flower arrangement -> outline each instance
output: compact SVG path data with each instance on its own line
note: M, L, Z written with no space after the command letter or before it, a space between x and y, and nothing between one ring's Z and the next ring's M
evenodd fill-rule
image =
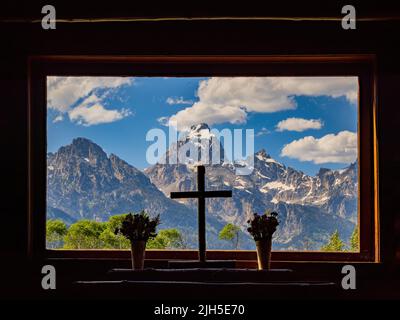
M256 243L257 258L258 266L258 270L270 270L271 266L271 259L272 237L279 223L277 218L278 214L275 212L271 212L267 211L262 215L254 213L253 217L247 221L249 225L247 230L253 237Z
M151 218L144 210L139 213L135 214L129 213L122 222L121 227L116 228L115 234L121 234L131 241L131 243L135 241L146 241L157 236L156 229L160 222L159 214L155 218Z
M116 228L115 234L121 234L128 239L131 243L131 249L132 269L137 270L142 270L144 267L144 260L146 244L149 239L157 236L156 229L160 222L159 214L155 218L151 218L145 211L141 211L140 213L134 214L131 213L127 214L121 224L121 226Z
M246 222L250 225L247 230L253 237L255 241L259 241L271 238L276 229L279 224L277 217L279 215L275 212L271 212L267 211L262 215L254 213L253 217Z

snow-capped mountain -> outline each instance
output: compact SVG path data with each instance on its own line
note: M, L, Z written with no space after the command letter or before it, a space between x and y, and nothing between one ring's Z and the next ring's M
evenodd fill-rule
M261 213L268 208L279 213L280 224L274 238L274 249L318 249L324 244L331 233L338 229L342 239L348 240L357 220L357 163L341 170L321 169L316 176L310 176L284 165L273 159L263 149L254 154L254 169L250 175L237 175L233 163L223 163L223 149L218 140L211 141L207 150L194 139L194 146L199 148L199 154L206 152L212 157L212 150L218 143L221 153L221 163L206 166L206 189L211 190L233 190L233 198L206 199L207 233L208 248L229 248L230 244L218 239L218 233L226 223L234 223L242 228L240 244L241 249L254 249L254 243L246 232L246 221L253 212ZM193 199L170 200L170 192L196 190L196 159L189 160L186 164L157 164L142 171L132 166L115 155L107 155L100 146L85 138L77 138L69 145L61 147L57 152L48 154L47 161L48 168L47 191L47 213L49 218L59 218L70 224L79 219L94 219L105 222L111 215L147 209L152 215L161 214L162 228L178 228L183 232L190 247L197 246L197 201ZM207 125L201 124L193 127L186 137L173 146L167 151L167 155L177 152L193 137L205 139L213 137Z
M71 144L60 148L56 153L49 153L47 157L47 212L48 218L54 219L58 218L70 224L80 219L92 219L105 222L112 215L145 210L154 215L160 214L162 223L160 228L179 228L182 232L189 247L197 246L197 211L172 200L161 192L149 179L144 173L112 154L108 156L100 146L85 138L75 138ZM216 230L220 230L223 226L217 219L212 218L211 223L215 229L210 228L207 235L211 243L216 243L218 234Z
M178 163L187 165L189 168L203 163L223 164L225 157L225 153L222 145L214 133L213 134L207 124L202 123L197 125L192 126L190 131L185 134L183 138L178 139L177 143L172 144L165 154L161 158L159 162L163 164L170 163Z
M113 154L109 156L99 146L87 139L79 138L73 140L72 144L60 148L56 153L48 155L48 206L61 210L76 219L88 219L106 220L111 215L134 210L148 209L154 214L167 214L167 212L179 212L184 215L188 213L186 208L167 198L159 191L141 171L130 165Z
M271 158L264 150L259 150L254 157L254 169L250 175L236 175L234 164L220 164L206 165L206 187L210 190L233 189L233 198L208 199L206 203L207 214L215 217L225 223L233 223L239 225L245 232L247 219L254 212L262 213L265 209L269 209L278 211L281 223L275 236L274 249L304 249L305 244L310 249L318 249L327 239L330 234L337 229L341 235L343 239L348 239L357 220L357 167L355 163L341 170L333 170L321 168L318 174L313 177L286 166ZM181 164L158 164L146 169L145 173L156 186L168 197L171 191L187 191L196 189L196 170L194 165L195 159L193 163ZM191 138L201 136L203 140L212 136L210 130L206 124L200 124L192 127L186 137L171 147L167 154L179 152L179 148L190 142ZM212 155L212 148L216 145L215 141L209 144L209 150L204 150L203 146L197 145L199 152L206 152ZM196 200L188 199L179 201L191 208L196 208ZM245 242L241 245L244 248L250 245L244 233ZM224 150L220 145L221 156Z

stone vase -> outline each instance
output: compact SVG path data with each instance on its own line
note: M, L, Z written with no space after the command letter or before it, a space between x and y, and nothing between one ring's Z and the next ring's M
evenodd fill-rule
M146 241L142 240L138 240L136 241L132 241L131 244L131 249L132 269L135 270L143 270L144 266L144 262L146 245Z
M271 260L271 255L272 237L269 238L257 241L256 242L257 257L258 265L258 270L270 270Z

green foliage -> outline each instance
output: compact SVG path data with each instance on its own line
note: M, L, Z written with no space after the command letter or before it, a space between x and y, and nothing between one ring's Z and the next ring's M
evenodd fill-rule
M99 236L107 229L107 223L88 220L80 220L70 226L66 235L64 239L64 247L68 249L93 249L102 248L103 244Z
M330 252L339 252L344 251L345 247L345 244L341 239L338 231L336 230L330 237L330 238L327 244L321 247L321 251Z
M121 235L117 235L111 230L107 227L100 235L99 238L100 242L101 240L102 246L100 249L129 249L130 247L130 241L123 236Z
M135 215L129 214L124 214L111 216L108 222L99 222L88 220L81 220L73 224L68 228L62 220L48 220L46 224L46 240L48 248L83 249L130 249L130 240L120 233L122 227L124 222L137 216L139 216L142 231L141 235L148 235L147 249L183 249L187 247L186 243L183 236L178 229L164 229L159 231L158 235L155 234L155 229L159 222L159 218L152 219L144 212ZM253 219L248 221L250 225L251 233L256 240L260 239L264 236L272 233L278 224L275 213L267 213L262 216L255 214ZM321 251L332 252L340 252L348 250L354 252L359 252L359 227L355 226L347 247L340 237L338 231L334 232L327 243L321 247ZM223 240L230 241L236 250L239 246L239 241L240 231L239 227L229 223L219 232L219 239ZM309 242L309 239L305 239L305 245L308 251Z
M128 214L118 214L120 215L115 215L110 217L108 221L108 228L113 231L114 231L119 228L121 228L122 224L122 223L125 219Z
M238 249L239 245L239 242L240 228L234 224L228 223L223 228L220 232L219 235L219 239L222 240L231 241L233 245L234 249Z
M62 246L63 239L64 237L67 233L67 227L65 223L63 221L59 220L53 220L51 219L47 221L46 226L46 236L47 246L51 248L56 248Z
M115 231L122 227L122 222L126 219L127 214L121 214L119 215L111 216L106 224L106 229L100 234L99 238L103 244L102 248L109 249L130 249L130 241L121 234L115 233Z
M350 251L357 252L359 252L359 232L358 225L356 225L350 238Z
M146 240L156 237L156 229L160 222L159 215L152 219L144 210L139 213L135 214L128 213L124 218L122 222L121 227L116 228L115 233L116 235L120 234L124 236L131 241L142 240L148 241Z
M175 229L164 229L159 231L158 235L154 238L149 240L146 247L148 249L184 249L186 246L185 242L179 230Z
M47 247L53 248L78 249L130 249L130 240L121 233L121 230L128 230L133 227L137 227L137 235L146 238L155 237L155 229L159 222L159 216L154 219L150 219L147 213L143 212L134 215L130 214L124 214L112 216L107 222L99 222L91 220L81 220L73 224L69 228L60 220L48 220L46 224L46 233ZM166 234L165 232L158 240L157 247L175 247L182 246L183 241L179 233ZM128 223L134 222L133 225Z
M253 237L255 241L257 241L270 238L276 230L277 226L279 225L279 221L277 219L278 214L275 212L264 211L266 212L262 215L258 215L257 213L254 213L253 217L246 222L249 224L248 231Z

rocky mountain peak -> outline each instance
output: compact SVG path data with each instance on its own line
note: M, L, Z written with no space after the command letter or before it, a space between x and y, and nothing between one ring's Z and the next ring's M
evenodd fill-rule
M284 249L303 249L303 237L309 237L313 242L313 248L318 249L333 231L338 230L344 238L348 238L357 222L357 161L341 171L322 168L316 176L309 176L295 169L287 167L270 157L264 148L255 153L254 171L248 176L237 176L233 166L219 164L207 166L206 177L207 190L217 190L228 189L233 191L233 198L212 199L206 203L207 216L210 220L209 236L211 248L220 248L221 244L218 240L218 232L226 222L233 223L245 230L247 218L254 212L263 212L267 209L278 211L282 222L276 234L274 247ZM163 228L169 227L180 228L190 235L196 227L196 200L176 201L169 199L170 191L196 190L197 182L193 164L157 164L146 169L144 173L113 154L107 155L96 143L84 138L77 138L69 145L62 147L56 152L48 155L48 188L47 201L49 209L48 213L56 218L79 220L83 218L107 220L110 215L145 209L154 214L162 214ZM205 135L211 131L206 124L197 124L191 132ZM242 238L242 248L251 249L254 242L244 234ZM184 148L182 139L172 148ZM197 141L193 141L194 146L200 148ZM219 143L218 139L212 139L214 144ZM209 151L214 145L210 144Z
M192 125L189 132L187 133L186 137L185 142L192 140L204 140L202 139L210 140L214 137L215 137L211 132L209 126L205 123L201 123L196 125Z
M70 145L76 148L81 149L85 149L90 148L94 146L100 149L102 148L88 138L80 137L78 137L73 139L71 144Z
M321 177L332 171L333 170L329 170L331 169L321 167L317 175L317 176Z
M167 154L184 153L189 157L185 161L185 164L195 165L200 164L207 165L211 163L224 163L225 153L223 146L215 134L211 132L210 127L205 123L201 123L191 126L190 132L189 130L183 139L179 140L176 146L172 146L168 151ZM189 153L193 150L193 154Z
M200 132L202 130L210 130L209 126L205 123L199 123L201 124L192 125L190 129L191 132Z
M164 228L177 226L179 219L184 219L184 228L187 223L192 228L195 224L193 210L182 205L166 197L150 180L143 172L131 165L114 154L107 155L98 145L88 139L82 138L76 138L71 144L61 147L56 153L48 154L47 161L48 172L47 179L47 209L48 216L54 219L62 219L69 223L82 219L105 221L112 215L145 210L152 215L160 214Z
M271 159L271 156L267 153L265 149L264 148L260 150L254 155L256 156L260 159L261 158L267 159Z
M112 152L109 156L109 159L113 162L118 162L123 161L123 160L113 153Z
M356 160L355 162L351 163L349 167L347 168L350 170L354 170L352 171L357 170L358 165L358 161Z
M103 150L101 147L92 141L86 138L79 137L74 139L70 145L64 146L60 148L56 154L64 154L70 156L75 156L88 159L99 159L103 160L107 158L107 154Z

